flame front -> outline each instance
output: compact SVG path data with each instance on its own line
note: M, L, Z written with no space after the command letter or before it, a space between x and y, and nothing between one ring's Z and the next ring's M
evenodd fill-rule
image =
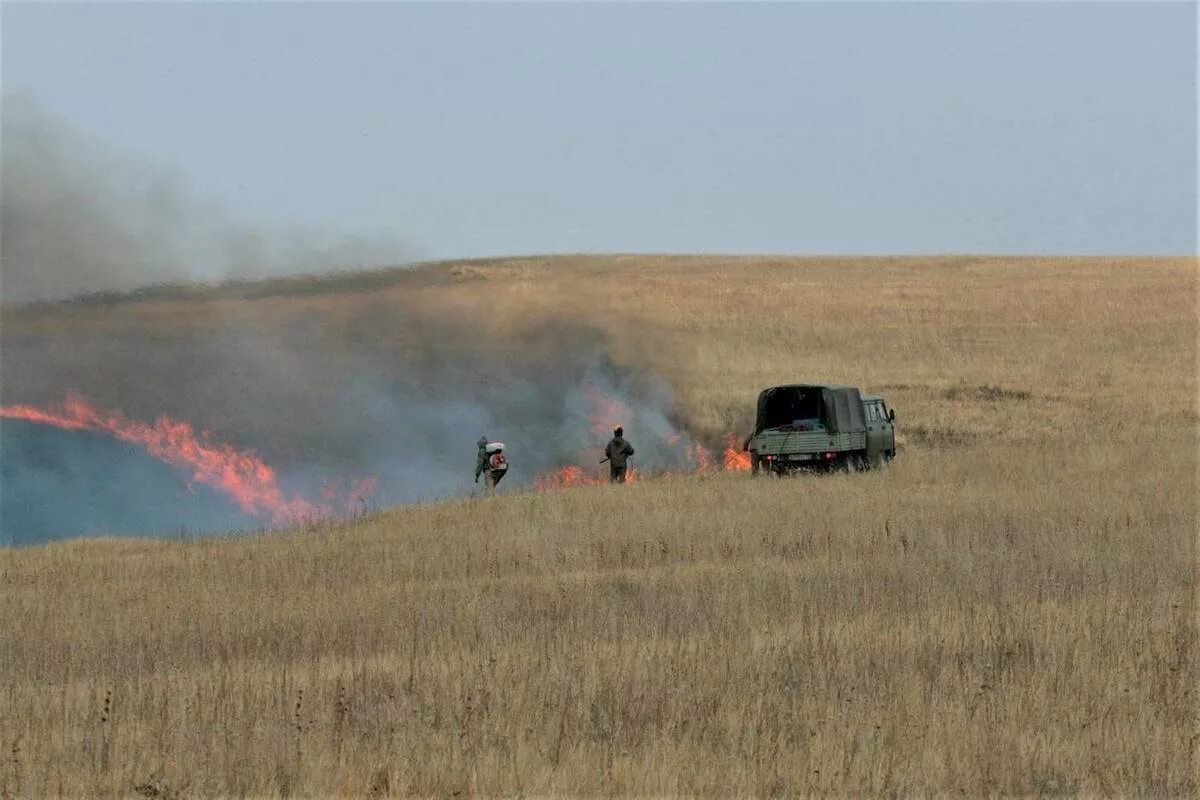
M243 511L254 516L269 516L276 524L293 524L327 516L332 510L329 506L316 504L300 496L287 497L279 486L276 472L253 453L241 452L227 444L213 442L206 432L194 430L189 424L162 415L152 424L130 421L118 412L99 412L78 394L68 394L61 410L43 409L26 405L0 406L0 417L27 421L68 430L89 430L105 433L119 440L140 446L152 456L172 466L190 472L192 481L212 487L226 495ZM361 483L356 490L363 496L374 488L373 479Z
M739 449L735 435L729 432L725 436L725 446L719 462L709 449L676 431L663 435L662 441L665 446L677 450L692 474L705 475L718 471L749 471L751 467L750 454ZM587 385L582 390L590 408L585 414L594 440L599 444L604 444L613 428L623 424L622 420L634 418L630 406L620 399L606 394L593 385ZM533 481L534 490L541 492L584 486L602 485L608 482L607 477L599 474L593 475L579 465L566 465L536 476ZM631 467L626 474L626 483L636 482L640 474ZM587 461L586 456L580 455L582 461Z
M742 450L738 447L736 438L733 433L726 433L726 444L723 456L723 463L725 471L749 471L751 468L751 458L749 453Z
M534 488L538 491L548 491L586 485L600 485L603 481L597 477L587 475L581 466L569 465L535 477L533 483Z
M351 485L328 485L319 490L320 503L298 495L285 496L275 471L253 453L239 451L230 445L212 441L209 433L196 430L190 425L161 414L153 424L130 421L118 412L100 412L78 394L70 393L59 409L22 405L0 406L0 418L16 419L64 429L97 431L138 446L164 463L189 472L191 481L209 486L228 496L242 511L253 516L268 517L277 525L297 524L329 516L340 506L352 515L365 510L366 499L376 488L377 480L369 477ZM749 471L750 455L738 449L735 435L727 433L721 461L717 461L710 450L674 431L663 438L667 446L683 449L681 456L694 474L705 475L717 471ZM633 415L627 404L590 386L585 391L592 408L587 416L594 438L602 445L614 428ZM608 484L607 468L566 465L534 477L533 488L539 492ZM626 483L636 483L642 474L631 466L626 473Z

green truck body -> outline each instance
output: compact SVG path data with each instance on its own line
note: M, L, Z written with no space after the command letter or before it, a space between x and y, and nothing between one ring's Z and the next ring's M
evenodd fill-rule
M882 397L863 394L855 387L826 384L794 384L765 389L758 397L755 431L745 444L751 455L751 470L756 474L762 471L782 473L798 469L867 468L881 464L895 456L894 411L888 409Z

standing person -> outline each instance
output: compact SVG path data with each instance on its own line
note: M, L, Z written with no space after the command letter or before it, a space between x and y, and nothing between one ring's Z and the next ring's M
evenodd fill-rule
M485 494L490 495L494 493L496 485L506 473L508 466L503 443L490 443L485 435L478 440L477 464L475 474L475 482L478 483L479 477L483 474L485 486Z
M627 459L635 453L634 448L623 437L623 427L617 427L614 431L614 437L607 445L605 449L606 458L610 464L610 482L619 483L625 483L627 470Z
M486 470L488 457L486 450L488 439L486 436L481 436L477 443L478 448L477 459L477 463L475 473L475 483L478 483L481 475Z

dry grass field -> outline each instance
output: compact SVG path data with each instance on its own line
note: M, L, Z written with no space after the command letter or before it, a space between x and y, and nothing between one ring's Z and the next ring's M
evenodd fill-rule
M87 540L0 552L0 797L473 796L1051 795L1189 797L1197 793L1196 596L1197 383L1195 259L743 259L628 256L509 260L431 266L362 285L307 284L10 312L4 323L27 337L116 326L152 332L204 326L215 314L264 320L302 306L354 342L356 326L392 306L438 318L486 318L486 348L511 347L528 325L560 319L598 331L616 363L654 370L669 382L689 428L709 437L744 427L757 389L776 382L829 379L884 393L898 412L900 456L883 472L783 479L723 474L540 494L510 490L506 496L395 508L343 525L264 535L175 541Z

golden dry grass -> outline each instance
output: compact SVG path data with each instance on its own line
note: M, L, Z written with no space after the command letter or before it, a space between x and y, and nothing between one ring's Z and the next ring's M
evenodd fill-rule
M203 327L214 309L265 319L299 303L352 332L361 303L391 303L433 315L468 315L490 302L494 347L518 339L523 327L562 317L601 329L617 362L651 366L667 378L693 428L715 434L744 422L758 387L785 380L832 379L883 391L898 410L902 453L886 472L777 480L726 475L401 508L348 525L276 535L177 542L84 541L0 553L0 796L138 796L1030 795L1192 796L1195 790L1196 261L1187 259L714 259L631 257L517 260L435 267L370 292L148 301L133 307L37 312L21 325Z

